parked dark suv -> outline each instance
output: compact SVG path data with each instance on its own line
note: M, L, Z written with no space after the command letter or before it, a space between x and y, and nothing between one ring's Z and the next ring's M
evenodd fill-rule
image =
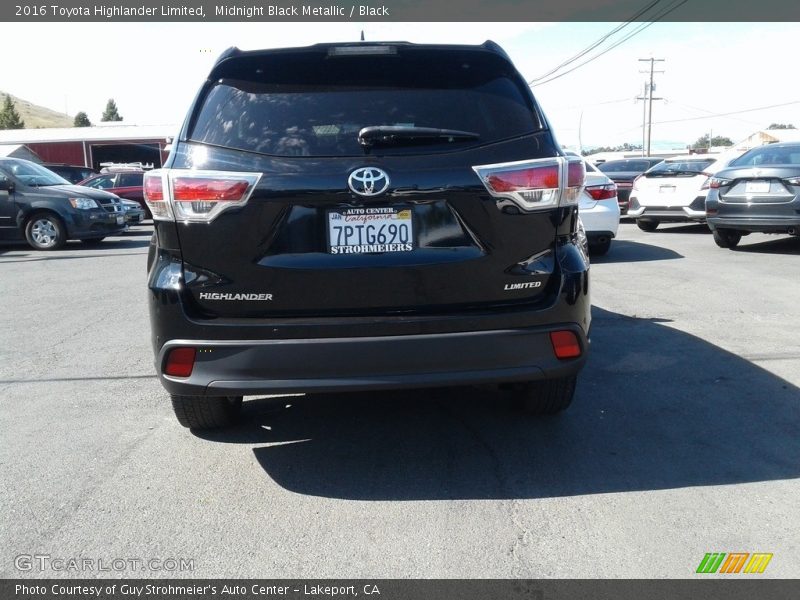
M528 86L496 43L477 46L418 45L403 43L320 45L303 48L244 52L231 48L220 57L199 92L164 168L144 175L145 196L156 223L148 260L149 303L156 368L182 426L202 428L226 425L236 417L244 395L422 387L501 382L518 392L532 411L550 414L565 409L573 397L577 373L585 362L590 315L587 257L577 239L577 204L585 176L582 161L564 156Z
M125 228L125 213L120 199L112 194L73 185L58 175L38 164L22 159L0 158L0 240L26 240L33 248L41 250L54 250L62 247L68 239L77 239L87 242L98 242L107 236L122 232Z

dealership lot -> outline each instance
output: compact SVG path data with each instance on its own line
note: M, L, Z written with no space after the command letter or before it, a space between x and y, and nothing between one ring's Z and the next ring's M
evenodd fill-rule
M197 437L179 426L153 373L145 297L145 261L150 228L145 225L91 248L72 242L60 253L35 252L24 246L1 246L0 442L1 575L16 577L15 556L36 554L97 560L174 558L194 561L192 572L122 570L123 576L413 577L690 577L706 552L770 552L775 555L763 577L798 577L800 560L800 442L799 239L751 234L737 251L718 249L703 225L665 226L650 234L624 222L609 254L593 262L593 349L572 408L559 419L522 418L502 393L470 388L446 390L247 399L242 426ZM78 576L98 573L34 571L29 576Z

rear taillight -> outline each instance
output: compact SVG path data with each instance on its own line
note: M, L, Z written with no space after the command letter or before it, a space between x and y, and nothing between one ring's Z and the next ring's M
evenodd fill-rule
M703 185L701 189L718 189L726 186L730 184L733 180L723 178L713 177L709 177Z
M800 185L800 177L791 177L793 178L788 178L784 180L787 183L791 185Z
M585 167L581 158L554 157L548 158L472 167L492 197L509 199L526 211L531 211L576 204L584 181Z
M640 174L642 175L639 175L633 180L632 185L632 190L638 190L638 184L640 180L644 177L644 174Z
M257 173L241 173L218 171L164 169L148 172L144 177L144 195L154 219L203 222L210 222L226 209L246 204L261 175Z
M177 377L189 377L192 373L196 355L196 349L189 347L172 348L167 355L165 367L164 371L166 375Z
M616 197L617 193L617 188L615 184L609 184L605 185L586 186L585 191L595 200L602 200Z
M164 193L164 171L160 170L145 172L143 182L143 192L144 198L153 216L154 220L173 220L173 215L170 204L166 199Z

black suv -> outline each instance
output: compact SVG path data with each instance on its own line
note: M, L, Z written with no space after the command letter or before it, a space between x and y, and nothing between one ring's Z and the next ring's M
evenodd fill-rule
M73 185L58 175L38 164L22 159L0 158L0 240L25 240L36 250L55 250L61 248L69 238L91 243L98 242L107 236L120 233L126 229L124 208L120 199L114 194Z
M567 408L587 352L590 317L587 256L577 238L577 204L585 176L582 160L564 156L529 88L500 47L488 41L481 46L419 45L404 43L320 44L304 48L241 52L231 48L219 58L193 104L164 169L145 173L144 193L156 223L148 260L149 303L156 368L181 424L195 429L226 425L236 417L244 395L442 386L501 382L520 394L531 411L550 414Z

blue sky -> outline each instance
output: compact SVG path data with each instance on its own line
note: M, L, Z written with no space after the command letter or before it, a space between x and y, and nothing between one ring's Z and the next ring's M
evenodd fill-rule
M0 55L21 58L0 63L0 89L59 111L86 111L93 122L98 122L107 98L114 97L126 122L142 124L178 124L217 54L233 44L245 49L301 45L325 41L355 41L364 29L367 40L400 40L437 43L478 43L490 38L504 46L526 79L534 79L580 51L619 24L613 23L184 23L21 23L5 28L0 40ZM708 113L722 113L800 100L800 93L794 61L800 23L656 23L584 67L549 83L533 87L562 144L576 146L580 138L584 145L609 145L642 140L642 105L634 100L642 92L644 80L637 58L666 58L660 67L665 73L656 75L656 95L666 99L654 102L653 140L690 143L708 131L738 140L772 122L791 122L800 127L800 104L724 117L710 117ZM616 41L639 26L632 24L609 41ZM34 47L26 43L31 37L40 40ZM607 47L606 43L580 61Z

